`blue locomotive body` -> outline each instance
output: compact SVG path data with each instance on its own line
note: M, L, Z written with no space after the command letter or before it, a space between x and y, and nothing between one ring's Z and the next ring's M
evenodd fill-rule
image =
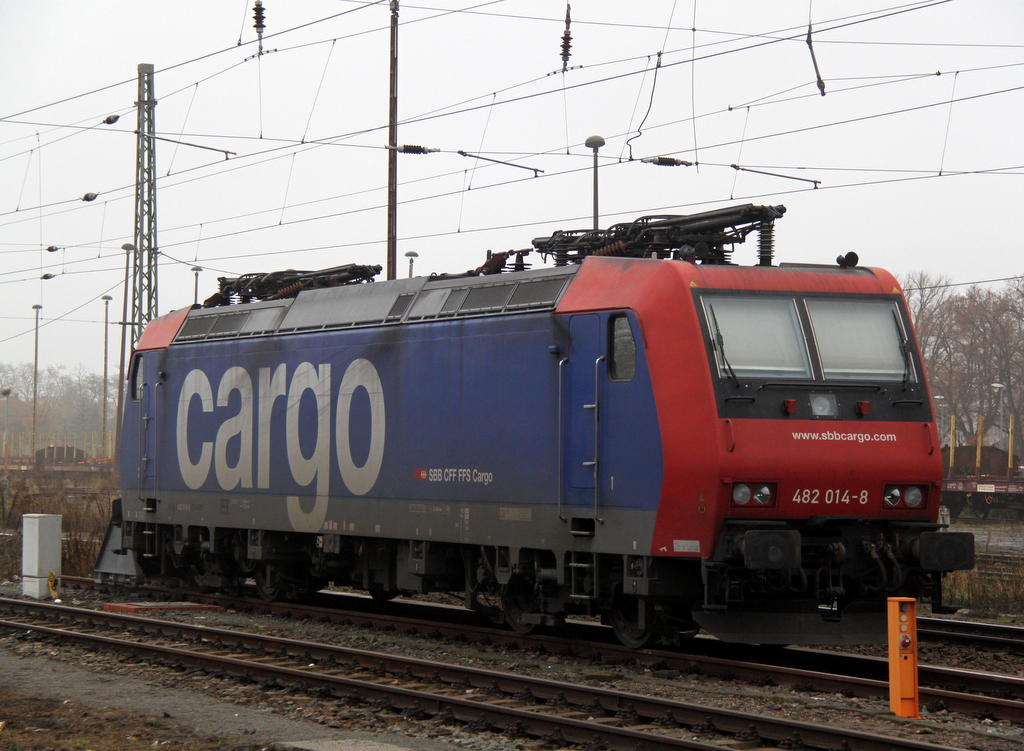
M567 455L593 454L593 426L559 423L559 379L564 400L592 396L594 372L570 373L558 364L561 347L596 348L597 342L579 333L569 342L569 328L600 330L600 314L564 318L544 312L430 322L400 327L373 327L174 345L137 354L133 393L125 409L121 462L141 470L124 478L124 496L159 499L158 513L188 514L188 524L309 532L339 530L390 536L411 534L410 525L428 530L435 539L481 544L495 537L494 519L532 520L534 508L556 513L559 501L568 508L594 504L593 482L582 462L566 461L566 482L559 498L559 435L573 436ZM610 433L629 435L630 451L608 454L606 471L617 477L616 487L601 497L603 507L656 510L662 469L653 398L641 356L638 376L616 395L615 410L600 416ZM141 507L124 518L147 521ZM533 525L524 525L524 537L533 537ZM457 514L455 504L471 504Z

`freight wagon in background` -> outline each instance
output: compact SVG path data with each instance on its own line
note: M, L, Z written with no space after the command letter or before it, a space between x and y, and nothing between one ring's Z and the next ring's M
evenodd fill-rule
M747 205L686 216L647 217L603 230L568 231L533 240L533 249L499 254L468 273L372 283L379 267L353 266L225 279L205 307L182 308L149 324L132 359L120 450L122 491L96 572L97 580L181 577L197 586L233 589L252 585L267 599L300 597L333 582L388 599L400 594L446 592L519 631L562 626L567 615L599 615L627 646L674 640L702 628L726 640L761 643L856 643L884 641L886 597L918 596L941 612L944 572L973 567L973 536L943 531L937 520L943 467L930 397L903 294L890 273L858 266L853 253L827 265L773 265L773 228L785 208ZM760 235L756 265L732 264L731 249L755 231ZM539 255L554 265L530 269L525 260Z
M985 520L993 509L1006 509L1014 511L1019 518L1024 519L1024 472L1019 465L1020 460L1017 455L993 446L976 444L943 448L944 478L941 503L949 509L951 517L957 517L967 510L977 518Z

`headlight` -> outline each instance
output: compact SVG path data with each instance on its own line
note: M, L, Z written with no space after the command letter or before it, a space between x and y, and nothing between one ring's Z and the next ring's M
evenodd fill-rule
M926 489L920 486L909 485L903 486L888 485L884 487L883 498L883 504L885 508L920 509L926 505Z
M737 482L732 485L731 506L738 507L767 508L776 506L778 487L774 482Z
M828 393L814 393L810 395L810 408L812 416L817 417L838 417L838 407L836 395Z
M742 506L748 504L752 495L750 487L746 484L740 483L733 486L732 499L734 504Z

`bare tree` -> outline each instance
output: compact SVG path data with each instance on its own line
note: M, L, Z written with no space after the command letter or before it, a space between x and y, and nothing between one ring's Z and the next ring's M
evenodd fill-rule
M1019 345L1024 338L1024 282L1018 282L1001 291L974 286L962 289L951 286L945 277L935 277L926 272L916 272L902 280L910 311L915 323L930 384L937 404L956 420L959 444L972 443L978 431L979 418L985 427L979 440L992 445L1006 436L1013 422L1015 454L1020 444L1021 433L1017 394L1024 385L1024 353Z

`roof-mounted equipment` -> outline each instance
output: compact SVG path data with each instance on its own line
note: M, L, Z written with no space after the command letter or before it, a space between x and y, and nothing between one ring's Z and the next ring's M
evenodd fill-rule
M758 265L771 266L774 250L774 221L785 213L785 206L758 206L747 204L739 206L687 215L666 215L642 217L632 222L614 225L606 230L581 230L559 231L548 237L535 238L532 245L545 256L552 255L556 266L579 263L587 256L621 256L641 258L668 258L706 264L729 264L733 244L744 242L748 234L755 230L759 231Z
M316 271L304 271L288 270L263 274L259 273L247 274L234 278L218 277L219 291L202 303L204 308L241 303L290 298L307 289L334 287L371 281L383 268L379 265L368 265L349 264Z

